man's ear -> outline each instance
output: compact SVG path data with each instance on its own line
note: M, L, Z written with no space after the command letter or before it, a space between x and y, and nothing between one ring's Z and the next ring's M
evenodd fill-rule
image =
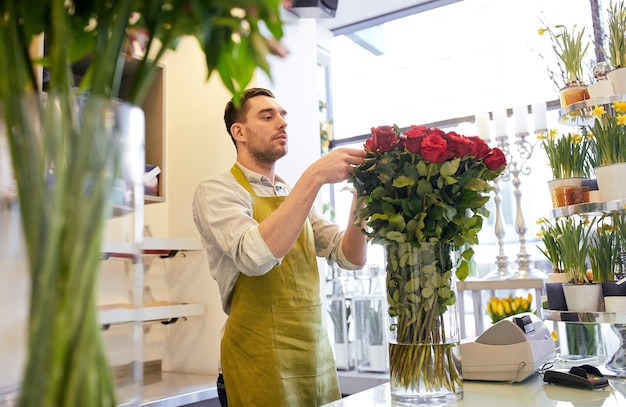
M244 140L243 127L240 123L233 123L231 127L231 133L233 137L236 141L242 141Z

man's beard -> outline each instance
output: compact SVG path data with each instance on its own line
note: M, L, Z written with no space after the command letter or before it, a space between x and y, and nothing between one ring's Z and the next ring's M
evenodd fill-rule
M279 159L286 155L287 151L287 145L284 150L274 149L259 149L251 148L250 153L257 163L262 164L268 164L272 165Z

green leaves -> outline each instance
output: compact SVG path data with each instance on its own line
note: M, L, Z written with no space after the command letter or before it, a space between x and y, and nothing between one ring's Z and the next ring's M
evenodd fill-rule
M363 164L355 168L352 181L364 206L360 211L356 224L366 221L368 228L363 232L376 243L407 242L416 245L421 242L434 241L461 243L477 243L477 234L482 226L482 217L490 214L484 207L489 199L488 193L493 189L487 181L497 176L500 172L489 171L482 162L471 157L456 158L440 163L432 163L421 159L419 155L403 150L394 150L378 154L368 152Z

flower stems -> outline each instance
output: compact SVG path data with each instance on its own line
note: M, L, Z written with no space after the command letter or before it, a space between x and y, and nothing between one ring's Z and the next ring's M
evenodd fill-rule
M119 139L103 119L110 111L110 101L92 97L82 109L82 120L66 119L57 123L50 119L58 117L55 107L73 99L57 103L56 95L49 95L43 123L30 122L28 105L38 106L30 101L20 101L14 115L5 117L13 131L8 134L13 138L13 159L16 175L21 181L19 191L25 237L27 242L31 276L28 359L23 379L19 406L52 407L69 405L112 406L116 404L113 382L100 336L95 300L96 277L99 268L102 233L109 205L108 201L119 162ZM80 142L67 142L73 138L80 138Z
M445 389L455 394L462 390L462 380L454 352L459 345L458 336L447 332L457 325L447 317L456 317L456 313L448 312L448 303L454 303L454 296L450 289L451 266L450 255L445 244L426 244L419 248L412 247L408 244L387 245L387 272L388 300L390 304L389 314L392 319L392 336L389 347L390 379L392 388L408 392L426 392L439 393Z

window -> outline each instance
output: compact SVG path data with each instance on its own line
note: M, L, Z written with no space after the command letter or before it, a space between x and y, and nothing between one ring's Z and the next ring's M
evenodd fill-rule
M548 37L539 37L538 30L543 24L585 27L589 43L593 32L589 0L522 1L518 0L466 0L380 24L364 33L350 33L333 37L330 67L324 70L324 95L330 102L334 135L333 146L361 146L374 126L396 124L403 128L413 124L433 125L467 135L478 134L472 117L479 113L548 101L553 108L548 113L548 127L564 132L576 132L577 128L558 125L558 85L551 80L548 70L557 70L558 66ZM537 143L531 156L520 174L521 207L517 208L512 181L500 182L502 201L502 219L505 224L505 249L509 262L514 263L520 248L516 222L519 229L519 210L526 227L525 248L535 266L549 271L550 266L536 247L538 241L535 221L542 216L549 216L551 203L546 182L552 178L545 153ZM490 200L491 217L485 221L480 237L481 244L475 248L479 274L483 275L494 269L499 247L494 228L495 218L494 201ZM334 185L323 199L333 201L336 208L344 208L350 204L350 194L342 191L345 185ZM530 134L526 139L532 144L536 143L531 114L528 118ZM509 118L507 125L511 142L515 140L513 118ZM521 166L522 160L516 152L516 145L510 144L513 159ZM337 216L346 216L348 211L336 209ZM492 141L495 134L495 124L490 121ZM593 46L589 47L588 60L593 59ZM336 219L342 225L346 219ZM591 72L591 62L586 71Z

